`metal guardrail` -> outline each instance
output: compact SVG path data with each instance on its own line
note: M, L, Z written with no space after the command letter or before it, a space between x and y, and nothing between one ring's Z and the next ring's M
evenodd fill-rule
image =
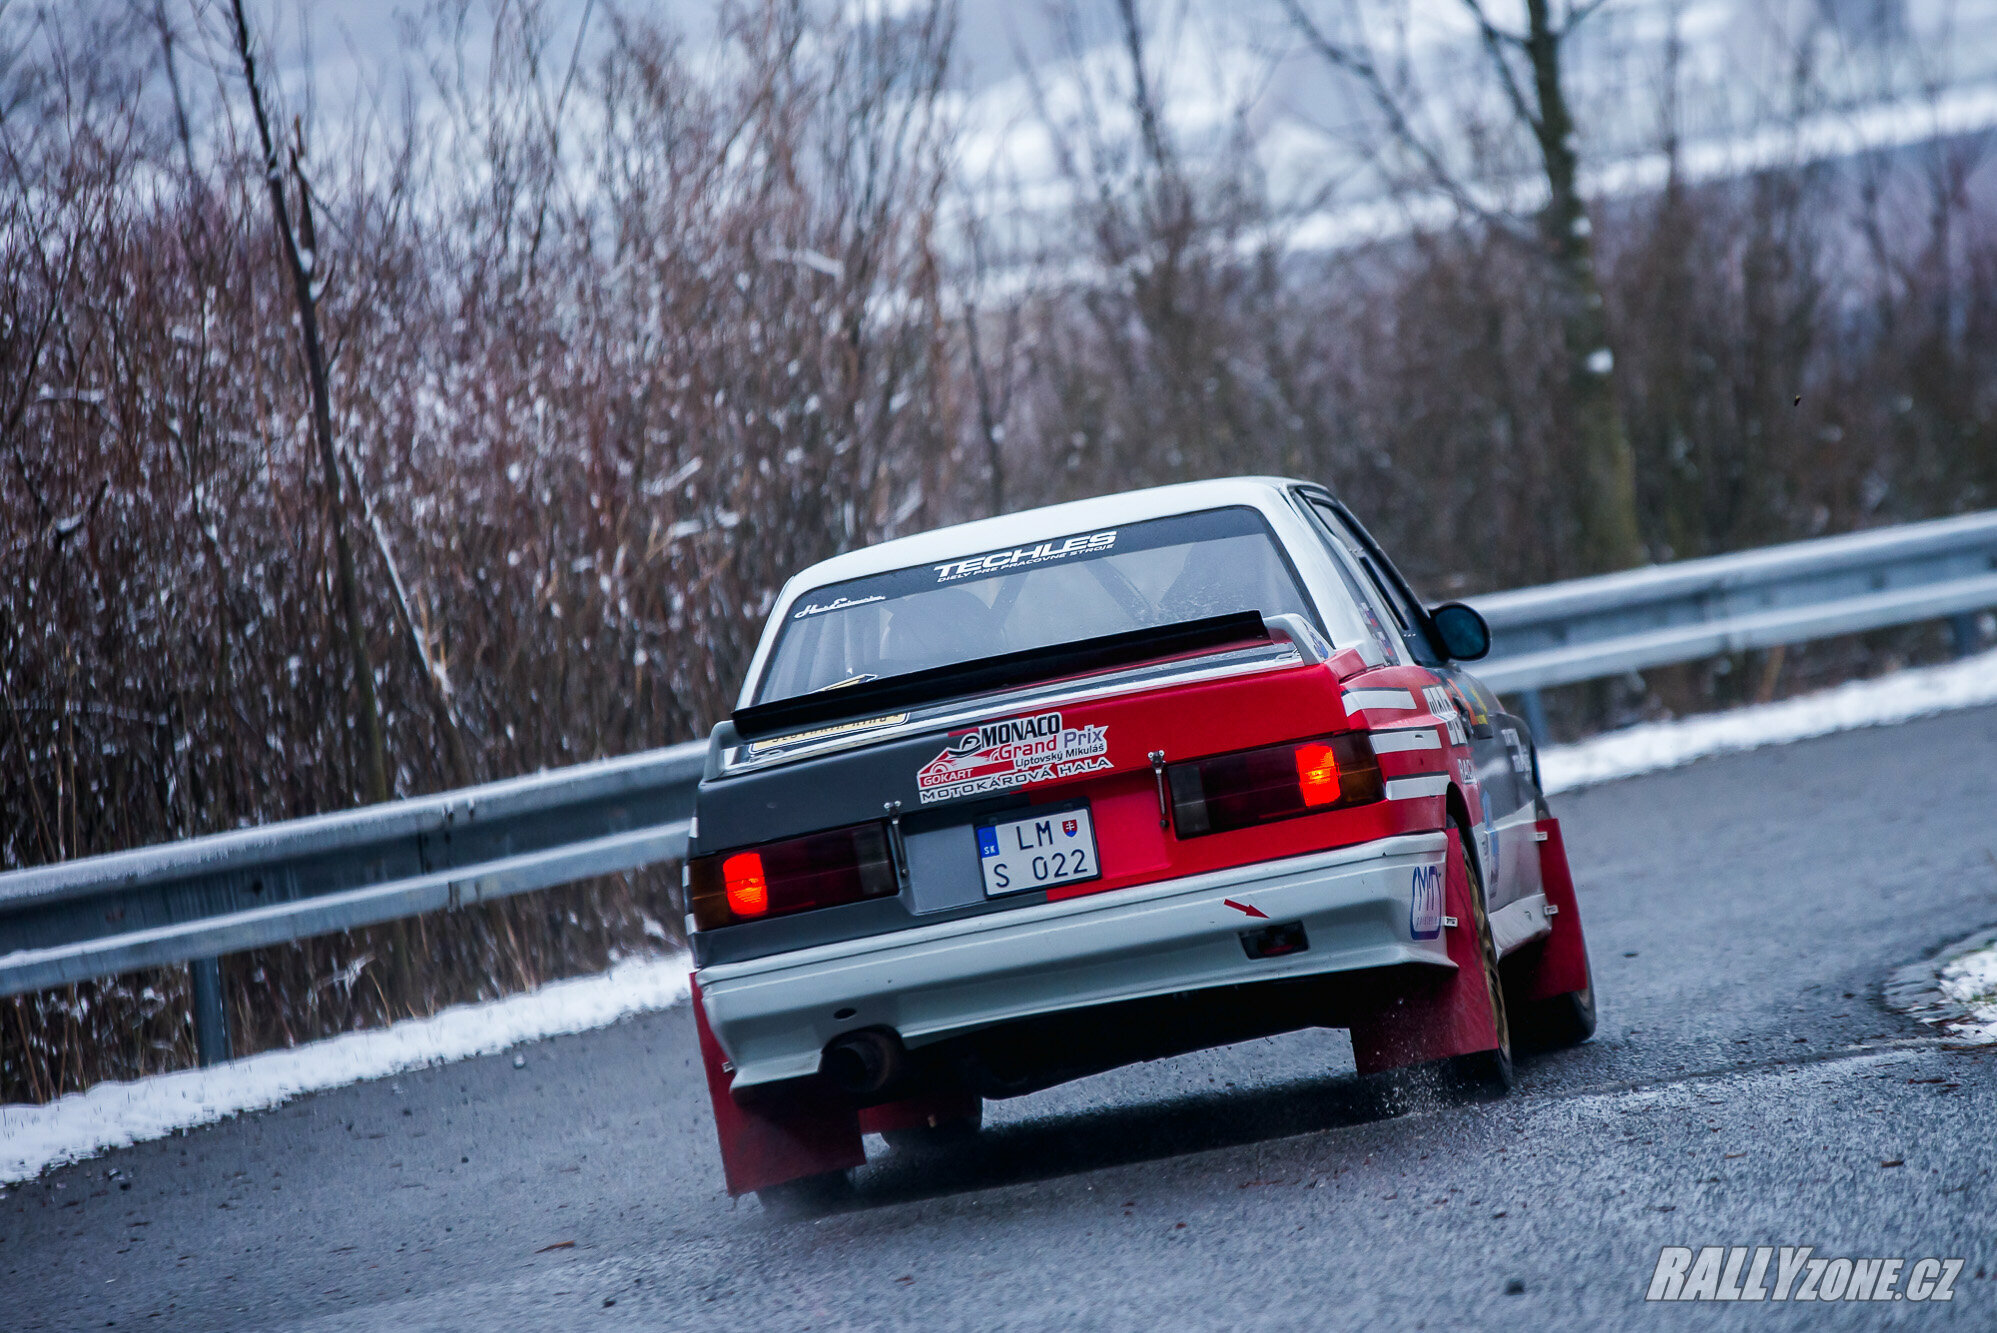
M0 997L150 966L192 962L198 1042L204 1063L229 1056L217 960L220 955L504 897L683 856L704 742L421 798L0 875ZM1521 695L1527 717L1543 735L1539 689L1737 651L1927 620L1952 617L1964 652L1974 640L1973 612L1997 605L1997 511L1546 585L1474 599L1493 629L1493 652L1477 670L1496 690Z
M1930 620L1950 620L1959 652L1968 652L1977 640L1973 613L1997 605L1997 511L1779 545L1473 598L1492 629L1492 653L1474 669L1496 691L1521 696L1522 710L1536 733L1545 734L1538 692L1544 688L1745 651Z
M1997 605L1997 512L1982 513L1775 546L1489 595L1473 600L1492 628L1493 650L1474 670L1496 691L1542 688L1741 651L1959 615Z
M706 745L699 742L465 789L0 875L0 997L161 964L195 960L197 1034L205 1061L226 1057L228 1043L213 960L221 955L500 898L684 856L694 789L705 761Z

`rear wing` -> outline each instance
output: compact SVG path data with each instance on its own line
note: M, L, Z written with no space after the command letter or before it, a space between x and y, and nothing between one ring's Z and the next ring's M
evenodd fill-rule
M1251 641L1271 641L1272 633L1259 612L1245 611L1171 625L1147 628L967 661L738 709L732 716L733 729L743 740L753 740L829 723L920 706L946 700Z

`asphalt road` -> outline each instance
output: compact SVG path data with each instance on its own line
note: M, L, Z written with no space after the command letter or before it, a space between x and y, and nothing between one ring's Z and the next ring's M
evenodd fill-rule
M332 1329L1532 1327L1997 1327L1997 1051L1951 1050L1880 1002L1890 972L1997 919L1997 710L1982 710L1717 760L1560 798L1604 1010L1600 1034L1589 1046L1527 1062L1509 1100L1388 1112L1353 1072L1343 1033L1299 1034L1118 1072L991 1108L982 1141L948 1159L903 1159L879 1146L847 1211L785 1221L724 1195L685 1009L527 1048L524 1069L504 1055L313 1096L280 1109L64 1169L0 1197L0 1328ZM1645 1305L1643 1295L1663 1245L1814 1245L1818 1257L1962 1257L1952 1303Z

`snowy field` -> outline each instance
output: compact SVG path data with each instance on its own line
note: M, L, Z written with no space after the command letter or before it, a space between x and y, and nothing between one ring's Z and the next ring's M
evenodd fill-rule
M286 1050L265 1052L217 1068L188 1070L125 1083L106 1083L42 1106L0 1106L0 1184L31 1178L47 1167L274 1106L306 1093L504 1050L512 1046L607 1025L686 1000L690 962L677 955L622 962L603 975L550 984L538 990ZM1997 651L1945 665L1911 670L1769 705L1636 727L1542 753L1542 775L1552 793L1669 768L1708 757L1997 702ZM1942 990L1977 1016L1956 1031L1961 1036L1997 1039L1997 947L1952 961L1941 979Z

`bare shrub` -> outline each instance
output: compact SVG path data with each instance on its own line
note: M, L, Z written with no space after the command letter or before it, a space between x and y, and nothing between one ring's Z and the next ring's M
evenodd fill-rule
M330 366L330 428L364 600L361 632L384 722L393 791L408 794L686 739L724 713L769 599L798 565L931 518L954 473L933 232L944 145L937 100L950 30L936 13L883 25L811 20L800 5L767 5L732 20L728 77L698 75L657 27L622 19L594 62L571 71L549 58L549 15L533 4L432 15L491 38L488 85L438 80L442 117L320 163L299 120L303 164L283 182L294 220L314 206L319 240L309 263ZM366 733L347 690L336 546L288 272L270 222L263 157L239 86L212 166L145 120L132 71L81 91L53 66L45 122L9 122L0 386L7 402L6 570L0 577L0 859L28 865L342 807L370 795ZM231 959L226 975L241 1047L289 1043L591 968L679 930L665 870ZM187 1060L179 969L8 1002L0 1098L38 1098Z

